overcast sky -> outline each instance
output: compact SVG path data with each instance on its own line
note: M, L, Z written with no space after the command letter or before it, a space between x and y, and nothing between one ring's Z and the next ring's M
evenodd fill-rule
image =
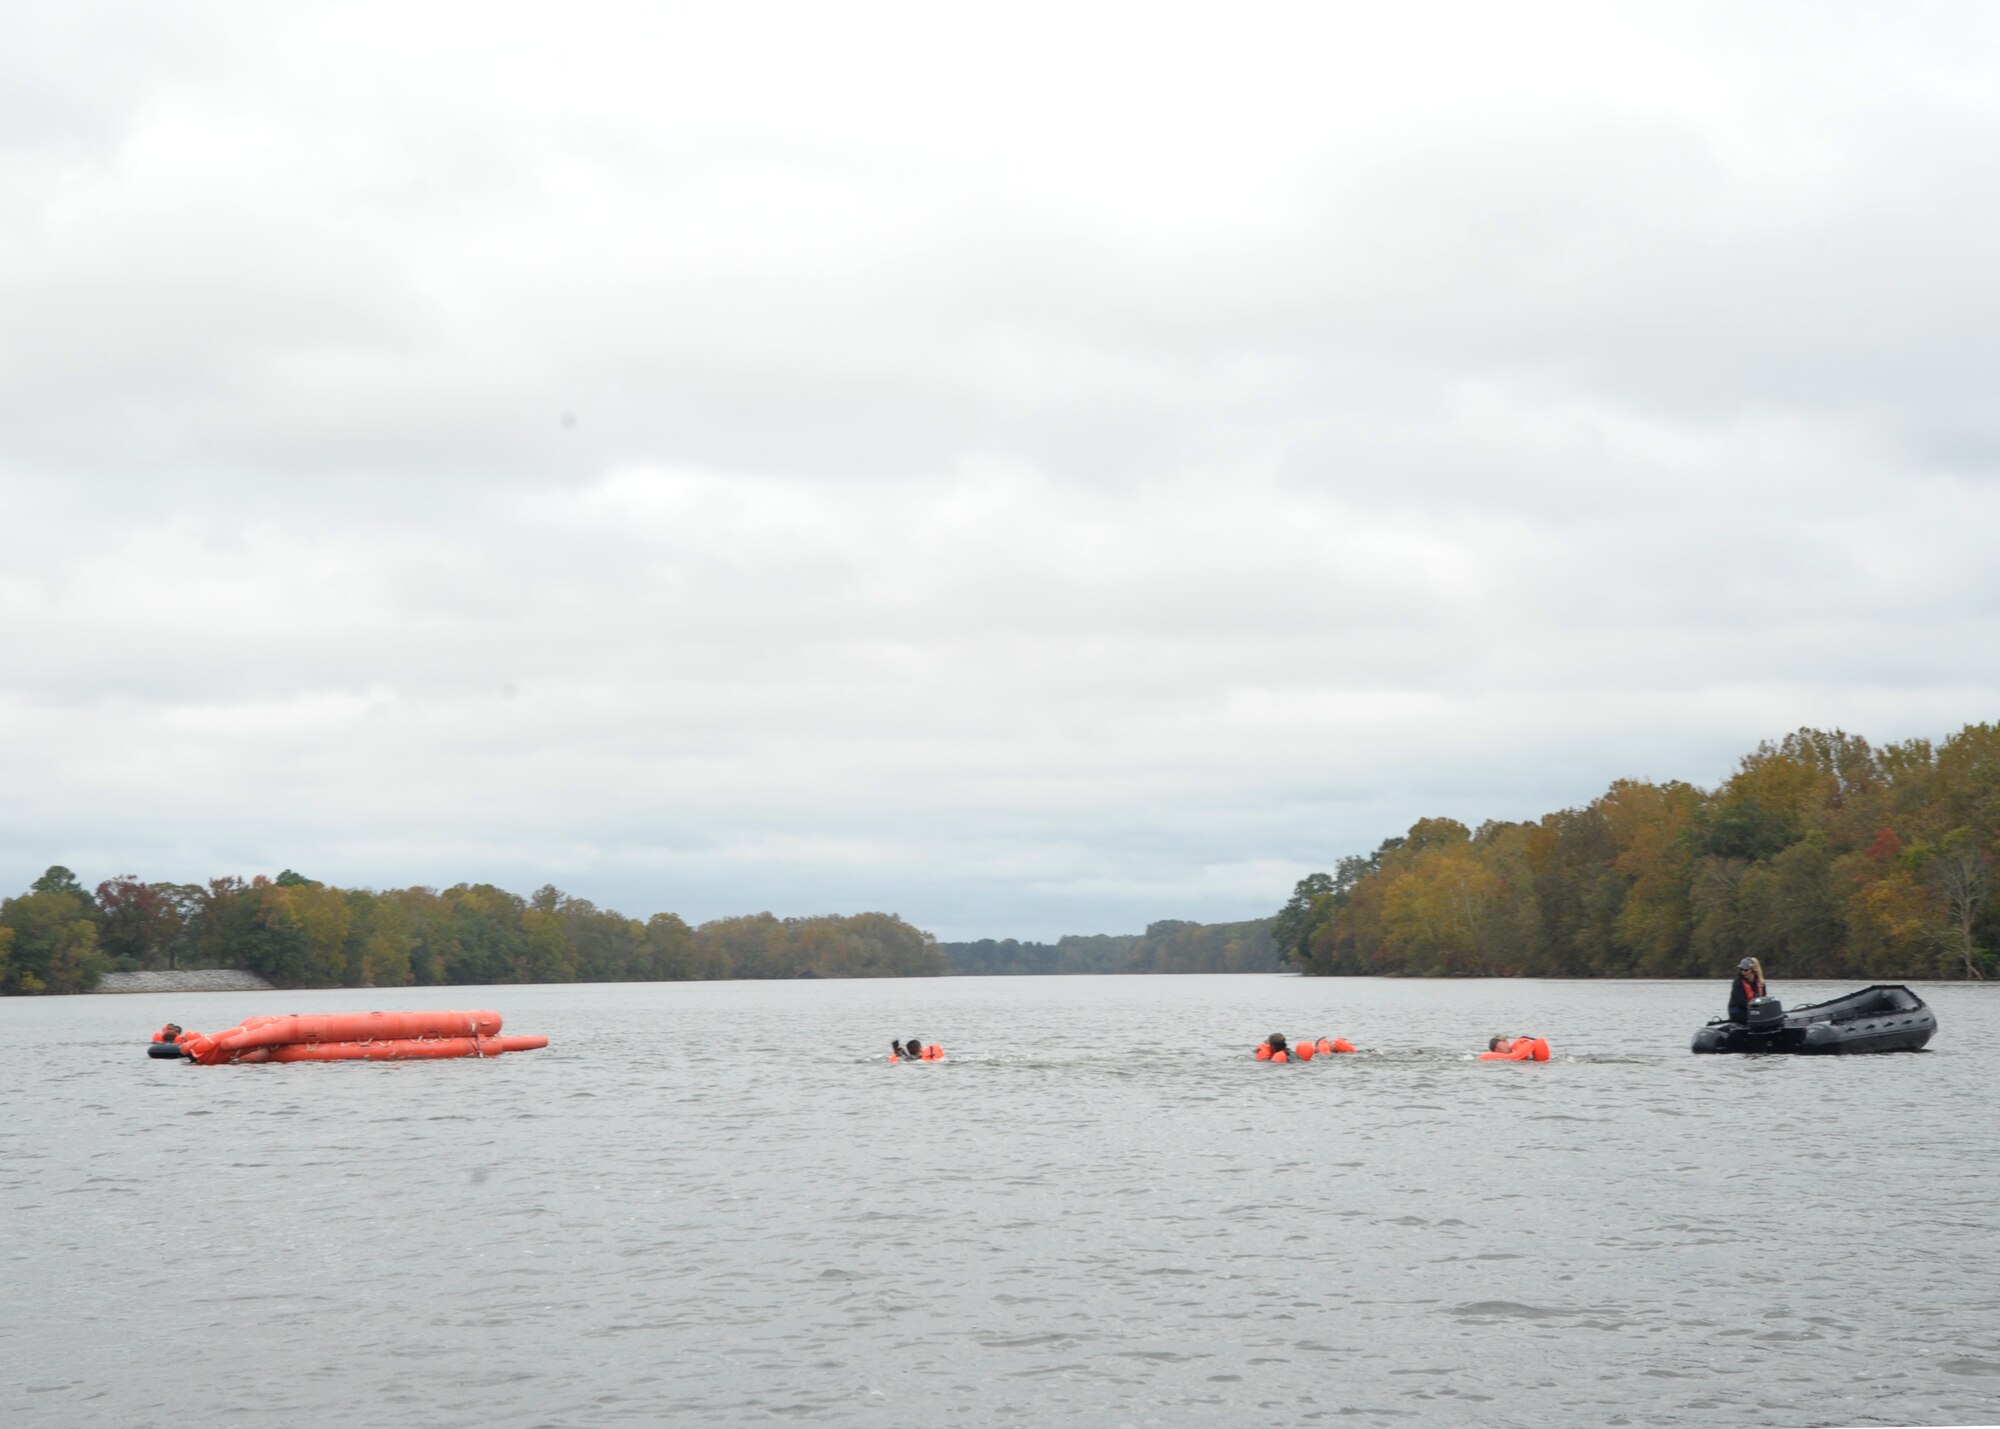
M1521 818L1588 801L1616 776L1717 783L1756 742L1807 724L1902 740L2000 714L2000 8L1982 4L1361 5L385 4L9 5L0 10L0 893L48 866L176 881L292 868L338 884L557 886L634 915L896 911L945 938L1136 930L1154 918L1235 919L1273 911L1298 877L1429 816Z

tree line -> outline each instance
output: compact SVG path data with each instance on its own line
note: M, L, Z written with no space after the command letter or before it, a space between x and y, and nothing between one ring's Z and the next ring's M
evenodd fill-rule
M537 982L911 976L938 976L948 969L935 938L895 916L881 913L780 919L766 912L691 926L671 912L633 920L547 885L527 899L484 883L381 891L338 888L287 870L272 878L218 878L202 884L150 883L125 875L86 890L68 868L51 867L27 892L0 903L0 995L87 992L104 972L222 968L250 971L281 987L360 987Z
M1681 782L1618 781L1591 803L1526 822L1490 821L1473 830L1451 818L1425 818L1373 850L1302 880L1274 920L1273 935L1285 960L1318 975L1695 977L1726 975L1742 956L1758 956L1770 971L1794 978L1981 978L1995 972L2000 913L1989 895L2000 846L2000 725L1971 724L1938 744L1921 738L1875 747L1856 735L1808 728L1758 747L1712 792Z
M1271 932L1272 918L1222 924L1203 924L1181 920L1156 920L1140 935L1068 935L1053 943L994 939L940 944L954 975L1143 974L1277 972L1282 966Z

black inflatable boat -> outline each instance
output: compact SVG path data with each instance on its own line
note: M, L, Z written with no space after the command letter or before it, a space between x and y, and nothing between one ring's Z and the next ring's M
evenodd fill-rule
M1936 1018L1921 997L1902 985L1876 985L1833 1000L1786 1011L1775 997L1755 998L1748 1007L1744 1024L1717 1019L1699 1030L1692 1040L1693 1053L1773 1053L1826 1054L1913 1051L1921 1049L1936 1031Z

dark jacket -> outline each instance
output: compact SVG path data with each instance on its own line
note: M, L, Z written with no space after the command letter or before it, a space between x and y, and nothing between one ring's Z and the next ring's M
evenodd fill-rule
M1738 973L1733 983L1728 1006L1728 1021L1741 1024L1747 1023L1747 1006L1752 999L1765 995L1752 973Z

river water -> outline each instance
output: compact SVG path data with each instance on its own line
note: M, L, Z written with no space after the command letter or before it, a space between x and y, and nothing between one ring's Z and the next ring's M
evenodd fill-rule
M0 1087L0 1421L10 1426L393 1423L451 1426L805 1423L975 1425L1487 1424L1508 1426L1961 1424L2000 1421L2000 989L1926 985L1941 1031L1924 1055L1759 1059L1690 1056L1688 1036L1725 1002L1725 983L1372 981L1240 976L681 984L23 999L0 1002L7 1075ZM552 1047L484 1062L197 1067L145 1058L143 1040L165 1019L216 1031L251 1013L379 1007L491 1007ZM1268 1031L1345 1036L1374 1052L1272 1068L1249 1054ZM1489 1034L1541 1033L1558 1055L1542 1066L1471 1061ZM946 1063L888 1066L888 1039L912 1035L946 1045ZM1848 988L1774 983L1789 1003Z

